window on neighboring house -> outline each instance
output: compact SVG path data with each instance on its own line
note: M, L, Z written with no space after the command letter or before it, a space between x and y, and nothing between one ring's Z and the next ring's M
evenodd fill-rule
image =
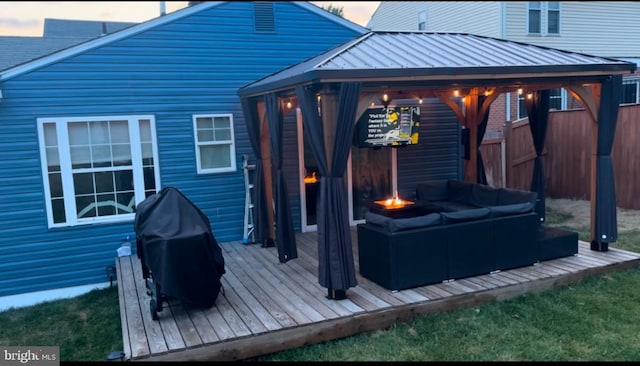
M135 205L156 192L159 186L158 164L153 116L112 116L108 117L38 118L39 139L46 204L49 227L71 226L81 224L123 221L135 219Z
M547 2L547 34L560 34L560 2Z
M535 2L531 1L533 2L528 2L528 15L527 19L528 27L528 32L531 34L540 34L542 29L541 24L542 19L541 14L541 2L537 1Z
M193 118L196 143L196 153L197 169L198 173L214 173L236 171L236 166L234 136L233 127L233 118L231 114L217 114L213 115L195 115Z
M422 31L426 31L427 29L427 12L425 11L420 11L418 14L418 30Z
M639 95L640 87L640 80L630 80L628 81L624 81L622 85L622 89L621 104L633 104L640 103Z
M555 89L550 89L549 94L549 110L563 110L567 108L564 104L564 103L566 99L563 95L563 90L562 88L559 88Z
M566 92L561 87L556 89L550 89L549 96L549 110L563 110L567 109L566 104ZM528 116L526 105L526 95L518 95L518 119L525 118Z

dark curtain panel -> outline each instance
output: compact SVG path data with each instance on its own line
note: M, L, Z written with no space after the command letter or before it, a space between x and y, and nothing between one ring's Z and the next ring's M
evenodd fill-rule
M598 113L598 132L596 160L596 176L595 237L593 241L609 243L617 241L617 220L615 186L611 152L614 140L621 94L622 75L615 75L602 82L600 106Z
M483 184L487 184L486 174L480 149L481 144L485 134L489 116L489 109L487 109L486 114L482 118L482 122L478 126L476 146L477 148L477 183ZM482 95L478 97L478 109L480 109L486 97Z
M538 200L536 206L536 212L543 223L546 216L545 189L545 181L542 157L542 153L544 148L548 123L550 91L548 90L534 91L531 98L526 98L526 104L530 129L536 154L533 173L532 177L531 190L537 192L538 196Z
M318 257L319 261L318 278L320 285L331 290L344 290L357 285L353 257L348 214L348 202L345 184L343 178L345 172L353 134L360 87L360 83L342 83L340 89L337 106L337 116L334 146L331 156L331 171L329 171L325 153L326 149L323 136L321 117L318 112L318 107L314 91L300 86L296 88L297 97L303 114L305 133L308 138L318 164L321 176L317 210L318 222Z
M267 210L264 182L263 164L262 159L260 145L260 121L257 106L257 101L242 97L241 102L249 137L250 143L256 159L253 183L253 214L254 236L256 241L262 243L267 239L269 234L266 208Z
M270 136L270 143L272 163L275 180L275 203L276 245L280 262L284 263L291 259L297 258L297 254L296 241L290 204L287 187L282 167L282 127L283 121L281 108L277 97L273 92L264 96Z

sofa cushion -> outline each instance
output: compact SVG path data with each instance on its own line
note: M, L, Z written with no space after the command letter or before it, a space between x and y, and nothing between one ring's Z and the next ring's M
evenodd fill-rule
M416 184L416 199L418 200L433 201L448 200L448 193L447 180L433 180L431 181L423 182Z
M478 207L483 207L494 206L497 204L499 189L494 188L487 185L480 184L476 184L472 186L471 195L469 203Z
M530 202L519 203L506 205L492 206L488 207L491 213L490 214L491 217L498 217L519 214L526 213L534 211L535 206Z
M447 183L449 195L448 196L450 201L468 204L470 203L472 187L475 185L469 182L459 181L453 180L449 180Z
M435 201L430 203L427 207L428 209L432 209L432 211L446 212L450 212L466 210L475 209L479 207L470 204L453 201Z
M491 212L488 208L476 208L467 210L451 212L445 212L441 213L443 224L463 222L481 219L489 217Z
M537 192L519 190L507 188L503 188L499 190L497 200L497 205L506 205L513 204L517 203L530 202L534 205L536 204Z
M366 223L368 223L386 228L388 228L389 223L392 219L389 217L368 211L365 213L365 217Z
M390 232L395 232L403 230L426 227L437 225L441 224L442 221L440 213L432 213L423 216L419 216L408 218L404 218L394 219L390 220L388 228Z

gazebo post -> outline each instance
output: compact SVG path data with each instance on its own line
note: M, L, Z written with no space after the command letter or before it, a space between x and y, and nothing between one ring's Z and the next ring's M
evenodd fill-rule
M592 250L601 251L608 251L608 243L617 241L617 219L615 190L611 149L614 139L621 93L622 75L610 75L605 80L593 85L590 93L582 85L571 85L566 88L578 99L582 102L592 121L592 140L590 170L590 192L591 218L590 237Z
M489 113L490 105L496 100L499 95L499 91L497 88L489 89L480 103L480 97L479 88L472 88L469 92L463 99L463 108L448 96L441 93L435 94L440 100L451 108L456 116L460 124L469 129L469 159L465 164L465 180L471 182L478 182L478 127L482 122L485 116Z

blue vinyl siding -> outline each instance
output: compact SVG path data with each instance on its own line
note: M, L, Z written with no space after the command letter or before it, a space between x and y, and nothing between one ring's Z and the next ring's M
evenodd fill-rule
M423 101L420 118L421 122L419 140L418 144L397 149L398 190L400 196L414 197L416 184L422 181L440 179L461 179L462 173L460 135L460 125L451 109L436 98L430 98Z
M0 296L109 281L104 268L113 264L121 239L128 235L134 239L133 223L80 225L73 227L48 229L36 121L40 117L96 116L149 114L155 116L161 186L175 186L209 216L216 239L220 242L243 239L244 185L242 167L242 154L249 154L251 160L255 159L251 150L237 92L240 87L341 44L357 36L357 32L294 3L274 2L276 31L268 33L254 33L252 2L228 2L15 77L0 84L4 96L0 104L0 123L3 129L0 144ZM197 175L192 115L211 113L233 113L237 172ZM290 192L297 192L296 184L289 184Z

